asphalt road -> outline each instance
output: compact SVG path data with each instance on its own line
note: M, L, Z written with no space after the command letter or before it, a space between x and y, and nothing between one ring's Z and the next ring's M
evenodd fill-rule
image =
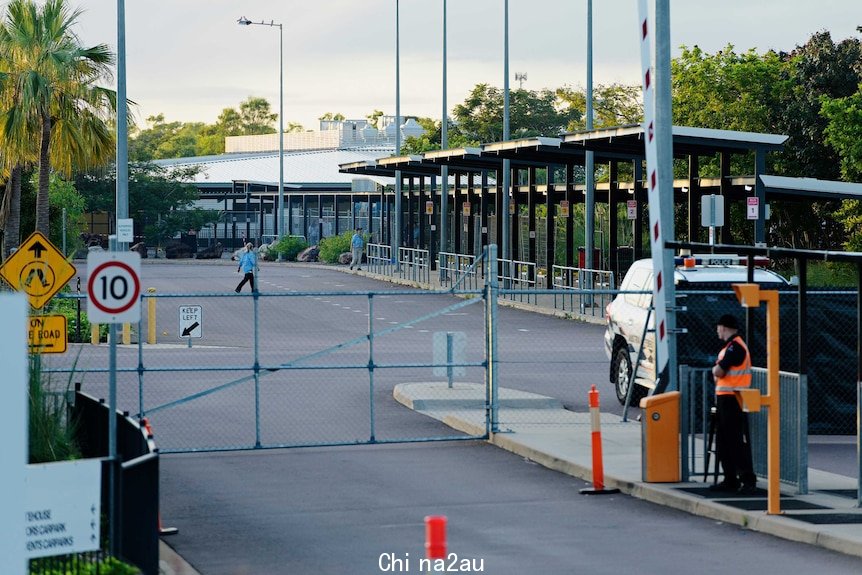
M421 573L418 561L424 557L424 516L445 515L448 520L448 552L457 554L458 563L468 558L471 569L495 575L647 573L651 574L802 573L859 574L862 560L694 516L621 495L586 496L577 491L586 484L481 442L327 448L165 456L161 460L163 522L180 530L166 541L204 575Z
M830 573L858 573L862 565L857 559L739 529L623 496L586 497L577 493L583 482L550 471L479 441L402 444L163 455L161 459L161 511L164 524L181 530L167 541L204 575L420 572L418 562L423 556L423 516L436 513L449 517L449 550L485 573L720 573L732 572L779 573L828 567ZM160 294L184 294L159 299L159 347L146 353L146 365L188 369L184 372L146 372L143 395L137 392L137 349L119 349L118 364L131 370L118 375L119 406L134 412L141 400L148 410L248 372L235 368L253 363L256 336L261 366L275 366L366 334L370 320L379 332L462 301L448 296L374 296L371 310L367 296L287 296L261 299L259 333L253 333L253 298L231 295L239 276L230 262L144 263L144 287L155 287ZM433 380L428 367L375 369L371 390L368 370L351 367L368 361L368 345L339 350L312 361L329 369L267 371L259 400L264 441L334 441L369 436L369 392L374 394L378 438L442 437L454 431L392 402L392 386L403 381ZM501 385L557 397L574 409L585 410L589 386L596 383L603 392L603 411L619 411L608 382L601 327L500 308ZM247 382L153 415L157 443L185 447L246 445L254 442L254 395ZM430 339L436 330L464 331L470 362L482 356L481 303L449 312L375 340L374 357L378 363L428 363L432 356ZM324 269L266 264L259 277L263 292L288 294L316 290L400 290L397 286ZM190 349L178 335L177 306L199 303L204 306L204 334ZM105 347L81 346L77 358L81 371L105 364ZM104 397L106 374L91 371L82 376L85 391ZM845 456L840 450L824 457L824 464ZM481 370L473 368L464 377L481 381Z

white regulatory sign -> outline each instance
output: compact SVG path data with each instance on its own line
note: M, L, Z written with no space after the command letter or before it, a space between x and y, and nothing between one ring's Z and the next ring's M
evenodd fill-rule
M136 252L94 252L89 254L87 259L88 273L87 289L88 301L88 317L91 323L101 324L120 323L134 323L140 321L140 295L141 291L140 274L140 255Z
M198 305L179 306L179 325L178 336L180 339L191 338L202 338L202 306Z
M100 546L101 458L43 464L28 465L26 477L24 527L26 539L26 556L33 558L98 550Z

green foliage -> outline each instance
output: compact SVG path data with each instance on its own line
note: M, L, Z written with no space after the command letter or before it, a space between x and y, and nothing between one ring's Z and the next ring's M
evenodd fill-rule
M81 343L90 341L90 332L91 326L85 309L86 307L82 299L71 297L59 297L65 294L71 294L71 289L67 285L59 295L51 299L45 311L46 314L58 315L62 315L66 317L67 329L67 340L71 342ZM107 335L108 325L101 325L100 328L103 337ZM80 316L80 330L78 330L78 319ZM80 332L80 339L77 337Z
M807 279L809 287L840 287L845 288L857 285L858 272L855 265L847 262L825 262L809 261L807 268L808 270Z
M595 86L593 90L593 128L641 123L643 119L642 90L639 85L626 85L616 83ZM586 89L574 89L568 86L564 86L554 91L560 102L572 110L578 110L578 116L570 122L567 127L568 131L582 130L586 128Z
M50 557L43 559L37 559L31 560L29 570L30 575L139 575L140 570L115 558L110 557L94 563L89 563L85 561L75 562L74 571L56 567L56 561Z
M129 163L129 212L135 220L137 234L143 235L149 244L159 245L179 232L199 229L218 220L221 214L215 210L189 209L198 198L196 186L186 183L195 176L200 168L194 167L169 168L159 166L151 162ZM115 197L115 173L113 169L109 172L101 174L81 174L75 184L87 201L87 211L112 211Z
M295 236L289 236L281 239L270 247L266 254L265 259L271 261L276 260L279 253L284 254L284 258L288 261L295 261L297 254L308 247L308 243L304 238Z
M41 355L34 354L29 357L29 463L41 463L80 458L80 453L74 439L74 422L69 421L66 415L66 394L71 388L71 381L67 382L64 388L53 385L50 375L43 375L41 368Z
M349 231L336 236L332 236L322 239L319 244L319 256L320 260L329 263L336 263L341 254L350 251L350 244L353 232Z
M129 157L131 161L143 162L157 159L217 155L225 152L224 139L229 136L266 134L276 132L275 121L278 116L272 112L269 102L263 98L251 96L239 104L239 110L228 108L223 109L215 124L174 122L166 122L163 114L147 117L149 127L132 133L129 145ZM302 131L302 125L289 123L285 131Z
M828 122L824 130L824 134L826 141L837 153L840 158L840 166L841 174L847 181L857 181L862 180L862 83L853 95L842 98L830 98L825 96L821 98L821 113Z
M554 92L550 90L535 91L519 89L510 91L509 98L510 122L510 135L512 139L539 135L554 136L565 131L570 123L580 117L580 111L564 106L559 109L561 103ZM503 90L486 84L477 84L463 103L456 106L453 110L455 124L452 128L453 140L459 135L467 143L471 142L475 144L503 140L503 120L504 98Z

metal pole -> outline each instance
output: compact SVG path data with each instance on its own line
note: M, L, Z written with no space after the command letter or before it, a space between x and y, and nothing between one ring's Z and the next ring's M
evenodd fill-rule
M497 372L497 301L498 297L497 252L497 244L491 244L487 246L488 273L486 277L486 342L486 392L488 400L489 409L486 416L486 428L491 432L497 433L499 424L498 411L499 410Z
M373 324L374 320L373 303L373 294L368 293L368 310L369 308L368 320L369 360L368 358L369 381L369 406L370 428L370 443L375 443L375 421L374 398L374 331Z
M402 212L401 181L401 170L395 170L395 223L392 238L392 262L395 271L400 271L399 253L398 253L401 242ZM395 156L400 155L401 142L400 133L401 122L400 107L400 1L396 0L396 109L395 122L396 126L395 133Z
M65 207L62 210L62 252L64 257L68 255L67 252L67 228L66 230L67 211Z
M453 389L453 369L452 365L453 359L453 332L446 332L446 352L447 370L447 374L448 388Z
M128 218L128 137L126 75L125 18L124 0L117 0L117 117L116 128L117 132L116 153L116 203L115 216L117 220ZM124 250L128 247L124 243L119 247Z
M117 470L118 466L117 455L117 422L116 418L117 402L117 383L116 379L117 357L117 323L109 323L109 390L108 413L108 445L109 489L109 529L110 537L109 550L114 557L118 556L119 546L119 527L117 513ZM117 236L113 233L109 238L109 251L117 251Z
M595 219L595 195L594 191L595 183L594 153L588 150L585 154L585 258L585 268L594 269L593 255ZM590 132L593 128L593 72L592 65L593 61L592 48L592 0L587 0L587 51L586 74L586 129ZM587 274L587 288L591 290L591 277Z
M278 238L275 241L280 241L284 236L284 145L283 141L284 127L283 123L284 117L283 54L283 25L278 23L279 33L279 73L280 80L279 93L279 177L277 227ZM284 261L284 253L278 252L278 261Z
M442 108L441 133L441 149L448 149L448 120L447 97L447 0L443 0L443 49ZM448 239L448 166L444 164L441 168L440 199L440 246L439 251L450 252ZM441 282L445 279L444 266L439 266Z
M500 215L502 222L502 238L500 238L501 255L503 260L511 260L510 234L511 222L509 211L510 200L509 196L511 185L510 179L511 175L509 159L503 159L502 166L502 206ZM504 5L504 92L503 141L508 141L510 137L509 110L509 1L505 0ZM496 276L497 268L488 271Z

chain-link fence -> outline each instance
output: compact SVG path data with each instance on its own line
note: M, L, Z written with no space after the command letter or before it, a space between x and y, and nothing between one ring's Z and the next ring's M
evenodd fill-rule
M393 388L400 383L445 382L446 348L440 349L439 334L469 332L472 336L461 339L457 356L447 363L463 372L459 380L485 385L486 348L484 299L480 290L444 294L418 290L391 290L378 292L246 293L239 295L203 293L150 295L156 304L159 329L156 344L143 344L148 330L146 314L130 345L118 344L116 377L118 406L150 419L162 452L193 451L455 439L470 437L393 401ZM83 390L97 397L107 397L109 377L105 344L73 344L65 355L45 358L45 371L61 386L79 381ZM338 313L323 313L325 307Z
M847 291L807 290L804 314L800 316L799 295L795 287L789 286L779 293L780 370L806 374L808 383L808 429L810 434L851 434L856 432L856 421L857 293ZM677 338L678 364L699 367L711 367L722 345L716 334L716 323L721 314L732 313L740 320L741 332L751 352L753 366L766 367L766 307L742 308L733 292L725 287L721 289L688 290L676 292L680 311L677 315L677 327L684 330ZM805 323L801 345L799 326L800 319Z

